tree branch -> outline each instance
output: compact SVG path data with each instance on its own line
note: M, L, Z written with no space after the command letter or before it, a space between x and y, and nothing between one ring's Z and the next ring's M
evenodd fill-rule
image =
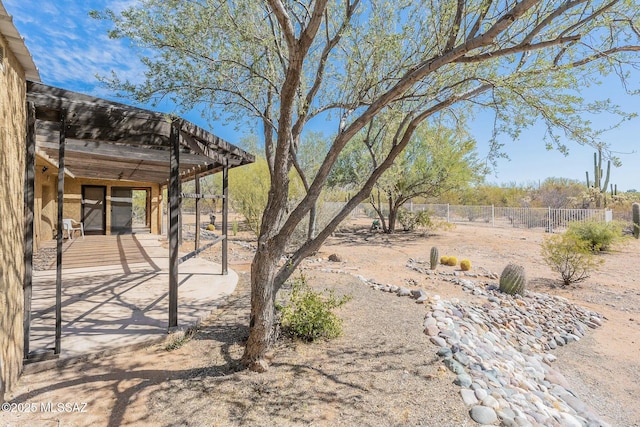
M274 281L276 293L305 257L319 249L322 244L357 205L367 198L375 184L382 174L393 165L395 158L402 152L409 142L419 124L431 116L462 100L473 98L493 88L492 84L483 84L463 94L457 95L429 108L412 119L408 125L402 138L397 145L393 146L384 160L371 174L363 186L319 234L315 238L307 240L289 259L279 270Z
M329 39L322 52L315 75L315 79L312 86L308 92L305 98L303 109L296 122L293 128L293 134L296 135L300 134L304 125L310 117L309 114L309 108L318 92L323 81L324 71L326 66L326 62L331 52L341 39L344 31L349 23L355 9L359 3L360 0L356 0L351 6L347 8L345 17L340 27L337 31L333 38ZM328 32L327 28L327 37L329 37Z
M287 12L281 0L267 0L268 3L276 17L277 20L282 31L287 44L290 56L296 51L296 47L297 43L296 40L295 31L292 24Z
M632 45L628 46L622 46L613 48L603 51L595 53L578 61L576 61L570 64L571 67L579 67L596 60L604 57L608 57L616 53L623 52L640 52L640 46L636 45Z
M454 47L459 33L465 4L465 0L458 0L457 3L456 13L452 27L450 31L450 35L444 50L447 51L451 50Z
M521 44L508 48L492 52L471 56L465 56L457 59L455 62L462 63L476 63L512 54L527 52L543 49L556 45L571 43L580 40L581 36L577 35L576 36L564 37L537 43L535 44L527 44L525 45Z
M471 39L475 37L480 28L482 21L484 20L493 1L494 0L485 0L481 6L480 12L477 18L468 35L467 34L467 39Z

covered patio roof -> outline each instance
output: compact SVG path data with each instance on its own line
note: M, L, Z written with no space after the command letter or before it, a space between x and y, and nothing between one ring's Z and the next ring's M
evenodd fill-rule
M168 326L170 330L178 326L178 265L212 245L222 241L222 274L227 275L228 170L254 162L254 156L183 119L29 81L27 85L27 134L25 182L25 220L24 343L25 361L41 360L29 352L33 274L33 229L35 198L35 157L40 155L58 167L57 210L55 337L54 357L59 356L62 328L62 231L65 176L166 184L168 192L169 240ZM222 200L222 221L221 236L201 248L196 233L196 249L191 253L179 258L180 200L185 197L196 198L196 227L199 228L199 209L197 201L204 198L218 198ZM222 195L200 195L199 177L216 172L222 172ZM181 181L196 178L196 194L181 194Z
M202 176L221 171L226 165L230 168L255 162L254 156L197 126L183 119L173 118L168 115L126 105L34 82L27 82L27 101L34 103L36 119L36 153L57 165L62 113L65 117L65 170L68 175L75 177L160 183L165 184L169 181L170 137L172 125L177 125L180 135L180 146L179 173L181 180L188 180L197 175Z

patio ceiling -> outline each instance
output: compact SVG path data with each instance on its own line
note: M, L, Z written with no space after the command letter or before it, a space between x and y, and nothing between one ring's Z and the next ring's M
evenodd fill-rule
M57 164L61 121L64 114L65 132L65 169L72 177L159 183L164 184L169 182L170 142L169 138L172 124L179 129L181 150L179 171L182 180L188 180L198 174L202 176L220 171L226 166L230 168L254 162L254 156L185 120L172 118L167 115L69 91L33 82L28 82L27 101L34 103L36 112L36 148L39 155Z

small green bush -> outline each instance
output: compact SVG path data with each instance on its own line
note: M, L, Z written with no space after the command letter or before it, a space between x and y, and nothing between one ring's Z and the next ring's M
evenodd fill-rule
M414 231L418 226L426 228L432 228L433 224L431 218L431 212L427 210L416 212L409 211L405 208L399 208L397 217L398 221L402 226L404 231Z
M554 272L560 273L563 283L565 286L585 280L590 277L591 272L598 269L605 260L598 259L593 253L589 242L577 238L568 232L561 235L555 235L545 238L542 244L542 255L545 261Z
M310 342L322 338L328 339L340 336L342 332L342 320L335 315L332 310L341 306L350 300L351 296L336 297L333 291L325 291L326 295L315 291L309 286L304 275L295 279L290 292L288 303L280 308L280 322L283 333L295 338Z
M595 221L587 221L585 222L573 222L569 224L566 234L571 236L578 240L586 243L591 252L597 252L610 250L611 246L623 240L623 227L621 223L616 221L607 222Z

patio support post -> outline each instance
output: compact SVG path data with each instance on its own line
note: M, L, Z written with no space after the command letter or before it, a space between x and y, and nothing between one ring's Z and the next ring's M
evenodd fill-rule
M200 245L200 197L196 197L195 200L195 249L193 250L198 250ZM201 193L200 177L197 173L195 176L195 193L200 196Z
M58 167L57 212L57 229L56 264L56 278L55 337L55 343L54 354L60 354L61 348L61 298L62 276L62 254L63 232L63 218L65 166L66 121L66 113L63 109L60 114L59 146L58 157Z
M168 190L169 206L169 233L168 231L169 242L169 329L173 328L178 326L177 313L178 291L178 269L179 259L178 255L179 243L179 223L180 195L179 170L180 140L178 122L174 121L171 126L170 135L170 174Z
M223 236L222 245L222 274L227 276L228 272L228 224L228 172L229 168L226 159L223 170L222 181L222 220L222 226L221 235Z
M35 148L36 144L35 131L35 124L36 120L35 111L35 106L33 102L27 102L27 113L26 132L27 136L26 145L25 171L24 194L24 263L25 269L23 287L24 304L23 323L24 344L23 349L23 358L28 360L30 349L30 333L32 294L33 272L33 246L34 224L35 184Z
M178 181L178 216L178 246L180 247L183 243L183 220L181 212L181 202L182 184L180 178ZM178 164L179 166L179 162L178 160Z

